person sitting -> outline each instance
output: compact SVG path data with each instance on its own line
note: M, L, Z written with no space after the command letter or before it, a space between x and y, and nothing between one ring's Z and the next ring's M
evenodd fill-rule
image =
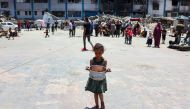
M18 34L16 27L13 33L13 37L17 37L18 35Z
M9 35L8 40L10 40L11 36L14 41L14 38L13 33L11 28L9 28Z
M180 44L181 40L181 33L177 31L176 31L174 35L175 39L176 40L172 41L170 39L169 44L170 46L175 44L178 45Z
M190 29L189 29L185 38L184 39L184 44L188 44L189 47L190 45Z

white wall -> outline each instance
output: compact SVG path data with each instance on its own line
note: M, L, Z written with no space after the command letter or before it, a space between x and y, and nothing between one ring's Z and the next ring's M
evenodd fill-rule
M1 8L0 6L0 10L3 11L10 11L10 16L14 16L14 4L13 0L0 0L0 2L8 2L8 8ZM1 14L1 13L0 12L0 14Z
M159 4L159 10L153 10L153 2L150 0L149 3L148 10L148 14L152 16L156 14L156 15L160 16L164 16L164 0L158 0ZM166 1L167 1L168 0L166 0ZM167 5L166 6L167 8Z

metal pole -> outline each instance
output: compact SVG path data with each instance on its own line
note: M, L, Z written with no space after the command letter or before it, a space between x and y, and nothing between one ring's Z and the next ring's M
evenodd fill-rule
M48 0L48 11L51 12L51 0Z
M17 11L16 4L16 0L14 0L14 15L16 19L17 17Z
M83 20L84 18L84 0L82 0L82 9L81 16Z
M146 10L146 14L148 14L149 4L149 0L147 0L147 4L146 8L147 6Z
M101 4L100 0L98 0L98 15L100 15L100 2Z
M163 16L166 17L166 0L164 0L164 11Z
M68 19L68 0L65 0L65 19Z
M32 12L31 10L32 14L32 20L34 20L34 0L31 0L31 8Z

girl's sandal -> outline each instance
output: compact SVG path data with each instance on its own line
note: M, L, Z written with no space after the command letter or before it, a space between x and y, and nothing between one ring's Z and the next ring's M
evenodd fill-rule
M95 106L90 109L99 109L99 106Z
M104 102L101 102L101 108L99 109L105 109L105 107Z

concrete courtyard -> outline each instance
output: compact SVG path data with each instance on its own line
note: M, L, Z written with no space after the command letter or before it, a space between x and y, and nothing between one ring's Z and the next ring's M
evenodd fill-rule
M94 57L93 51L81 52L81 48L83 47L82 40L82 30L78 29L74 38L69 38L68 31L57 31L54 35L50 35L50 38L44 38L44 31L22 31L19 37L15 38L15 40L8 40L4 38L0 38L0 109L83 109L86 107L90 107L94 106L93 94L84 90L88 77L88 71L85 71L85 67L89 65L89 60ZM149 49L146 44L146 39L142 38L133 38L133 46L125 45L123 36L119 38L103 37L92 37L92 41L94 44L98 42L103 44L106 49L104 56L108 62L108 66L113 71L107 74L108 90L105 94L105 101L106 109L190 109L190 52L182 52L166 48L168 44L162 45L160 49L151 47ZM91 45L87 43L89 50Z

